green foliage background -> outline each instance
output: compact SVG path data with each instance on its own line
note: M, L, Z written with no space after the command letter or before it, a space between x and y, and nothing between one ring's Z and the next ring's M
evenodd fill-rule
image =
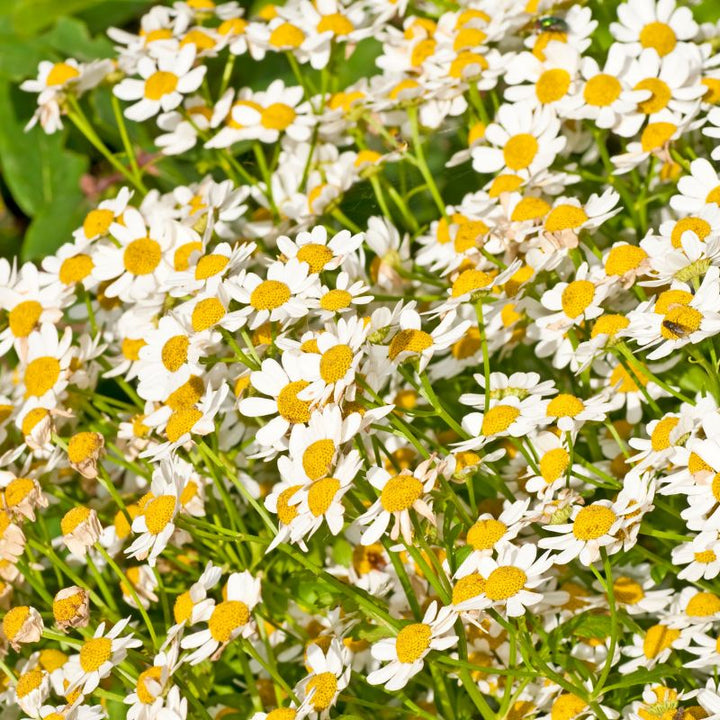
M80 181L85 176L85 188L95 179L110 176L111 168L79 133L66 122L64 130L48 137L37 127L26 133L24 127L34 112L36 95L19 90L20 82L36 75L38 63L42 60L58 61L70 57L83 61L114 56L112 43L105 34L110 25L136 30L136 19L156 3L149 0L0 0L0 256L39 260L70 239L72 231L101 196L85 194ZM241 57L233 79L236 84L262 89L278 76L294 84L283 58L270 56L260 64ZM154 182L165 191L178 184L186 184L201 176L205 170L200 157L160 158L154 165L160 173ZM109 89L103 88L90 95L88 110L99 135L122 158L121 143L111 110ZM360 44L350 61L343 66L341 84L346 84L372 72L379 45L375 39L369 39ZM699 22L720 21L720 0L703 0L693 10ZM154 150L149 127L130 123L129 128L134 143L151 154ZM600 23L597 39L603 47L612 42L608 28L611 17L603 17L603 3L599 3L597 17ZM474 188L472 172L463 173L462 193ZM257 0L247 4L247 15L251 15L268 0Z

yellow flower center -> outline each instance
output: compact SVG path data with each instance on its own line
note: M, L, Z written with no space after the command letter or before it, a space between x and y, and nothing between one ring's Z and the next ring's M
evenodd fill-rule
M573 395L567 394L560 394L549 402L546 413L548 417L574 417L581 413L585 408L583 401Z
M511 565L509 566L501 566L492 571L487 579L485 587L485 594L490 600L494 601L505 600L518 594L524 587L527 580L527 575L523 570Z
M137 276L142 276L150 274L156 269L160 262L162 257L162 252L159 243L148 237L132 240L125 249L123 256L124 267L130 273Z
M147 344L144 339L136 339L126 338L122 340L121 346L122 354L126 359L134 362L139 360L139 350Z
M177 335L166 341L161 351L161 359L164 366L169 372L176 372L184 365L187 360L189 343L189 338L185 335Z
M522 186L523 180L520 176L512 174L503 174L496 176L491 185L489 192L490 197L494 198L499 196L504 193L510 192L514 192Z
M29 363L25 370L24 380L26 389L25 393L26 397L40 397L53 388L59 379L61 369L59 361L54 357L48 356L37 358Z
M158 666L154 666L142 672L138 677L136 687L138 699L143 703L149 705L153 703L157 696L148 688L148 680L152 684L156 683L160 684L162 677L162 667Z
M484 70L488 68L488 62L485 57L477 53L466 50L459 53L451 63L448 73L453 79L461 79L465 74L466 69L471 66L479 65L480 71Z
M714 203L720 205L720 185L719 185L708 193L706 197L706 203Z
M388 357L394 361L401 352L421 353L432 346L433 340L429 334L421 330L409 329L399 330L393 338L389 346Z
M31 332L35 329L42 313L43 309L41 304L34 300L28 300L19 303L10 311L8 320L10 329L14 336L20 338L29 336Z
M61 521L61 530L64 535L68 535L75 531L80 524L86 522L90 515L90 509L83 506L79 506L74 508L73 508L64 515Z
M561 299L561 304L564 312L569 318L574 319L581 315L592 303L595 293L595 287L592 282L585 280L575 280L568 284L563 291Z
M177 271L184 271L189 269L189 260L193 252L202 251L202 243L198 242L191 242L181 245L175 252L173 258L174 269Z
M165 432L167 439L172 443L176 442L184 435L191 432L193 427L203 416L201 411L194 407L181 407L174 412L168 420Z
M718 559L716 553L712 550L705 550L707 551L698 552L694 553L694 561L703 564L709 564L714 562Z
M367 546L358 545L353 549L352 562L354 568L359 575L365 575L374 570L382 569L386 564L383 556L384 550L383 546L379 543L375 543Z
M544 217L550 210L550 205L541 198L533 196L529 196L522 199L515 207L511 215L512 222L522 222L530 220L537 220Z
M603 505L592 504L581 509L574 521L572 530L573 534L578 540L585 541L594 540L599 538L608 533L608 532L617 519L616 514L609 508Z
M325 672L316 675L311 678L307 685L307 694L313 693L311 703L316 711L326 710L332 702L337 691L337 678L332 672Z
M302 464L305 472L310 480L317 480L328 474L332 466L336 448L334 442L329 439L321 439L310 444L304 452L302 458Z
M340 487L340 482L335 478L331 477L327 477L313 482L308 491L308 505L313 515L318 517L326 513L332 503L334 498Z
M165 404L173 410L177 410L189 407L197 403L200 399L204 391L204 384L201 378L197 376L191 376L188 381L181 386L168 397Z
M281 416L291 424L302 424L307 423L310 417L310 401L301 400L296 396L310 384L306 381L294 381L285 386L280 392L277 399L278 410Z
M588 217L583 208L568 204L560 204L551 210L545 221L545 229L549 232L559 232L570 229L573 230L577 229L587 221Z
M401 629L396 639L396 648L398 659L401 663L412 663L422 657L428 650L432 634L432 629L429 625L422 623L416 623L407 626Z
M656 21L646 24L641 31L639 39L643 48L652 48L656 50L660 57L664 57L672 52L676 46L677 40L675 33L668 24Z
M199 259L195 269L195 280L205 280L222 272L227 266L229 262L229 258L224 255L218 254L211 254L203 256Z
M699 330L703 317L699 311L691 307L685 306L677 306L670 309L666 314L661 326L661 334L663 338L670 340L682 339Z
M550 715L551 720L572 720L580 715L587 706L585 702L574 694L566 693L561 693L555 700L552 705Z
M709 465L699 456L695 453L691 451L688 461L688 469L691 474L695 474L702 471L713 472L713 468Z
M502 522L498 520L490 518L491 519L478 520L470 529L467 534L467 542L477 551L492 549L495 545L505 534L507 530L507 526Z
M687 217L678 221L673 228L671 235L671 241L674 248L681 248L681 241L683 233L688 232L694 233L699 239L704 241L710 234L712 229L709 223L703 219L696 217Z
M69 81L79 77L80 73L78 69L64 62L61 62L54 64L47 76L46 81L46 86L57 86L62 85Z
M650 123L646 126L641 135L641 147L644 152L651 152L660 148L670 141L677 128L675 124L667 122Z
M679 418L675 417L667 417L660 420L656 425L651 435L651 444L652 450L657 452L665 450L670 447L670 435L679 422Z
M26 498L35 488L34 482L28 478L21 477L13 480L9 483L5 489L5 503L7 507L11 508L16 506Z
M73 285L83 280L92 272L94 265L93 261L89 255L81 253L65 259L62 263L59 270L58 276L61 282L66 285Z
M436 49L437 43L433 38L425 38L420 40L414 45L411 56L410 62L413 67L418 68L430 57L433 55Z
M170 523L174 516L176 507L176 498L169 495L161 495L150 502L146 507L144 513L148 531L153 535L159 534Z
M261 123L265 128L277 130L281 131L286 129L294 121L296 114L293 108L283 103L274 103L263 109L261 115Z
M114 219L114 215L112 211L108 209L99 208L91 211L86 215L82 226L86 237L91 240L96 237L107 233Z
M632 245L620 245L612 248L605 263L605 271L610 276L621 276L632 270L636 270L647 257L647 253L640 247Z
M557 101L564 97L567 93L571 82L571 76L566 70L559 68L555 68L546 71L541 74L535 85L536 96L541 103L546 104L552 103Z
M269 39L270 44L278 48L283 48L288 47L293 48L297 48L303 43L305 36L302 30L287 22L280 25L273 30Z
M319 273L325 266L333 258L333 254L329 247L325 245L314 243L309 243L300 247L297 254L297 260L308 263L310 273Z
M614 595L617 601L629 605L635 605L645 597L645 593L641 585L630 577L622 576L615 580L613 587Z
M482 289L488 286L493 281L490 275L482 271L474 269L469 269L464 271L457 277L453 283L451 291L452 297L456 298Z
M79 660L81 668L84 672L89 673L97 671L105 662L109 661L112 653L112 643L111 639L104 637L88 639L81 647Z
M186 45L191 44L195 45L198 51L208 50L213 48L215 45L215 41L207 34L197 29L195 29L188 32L183 38L180 44L182 48Z
M646 658L650 660L655 658L664 650L669 649L672 645L680 636L680 630L658 624L649 628L646 633L643 644L643 651Z
M272 280L267 280L262 282L251 292L250 303L255 310L273 310L282 306L290 299L291 295L290 288L283 282Z
M267 714L266 720L295 720L296 714L297 714L295 710L290 708L276 708L276 709Z
M250 616L249 610L246 604L240 601L229 600L221 602L215 607L208 622L208 628L213 639L221 643L228 642L231 638L234 632L248 623Z
M544 454L540 460L539 465L540 473L546 483L551 484L563 475L566 471L569 465L570 460L569 453L562 447L558 447L550 450Z
M507 167L515 171L527 168L533 161L539 149L537 139L531 134L523 133L510 137L503 148L504 161Z
M61 651L51 648L47 648L40 651L39 660L40 665L48 672L52 672L64 665L68 658L66 654Z
M481 341L479 329L472 325L459 340L455 342L451 348L451 353L456 359L461 360L471 357L477 353L481 346Z
M711 592L699 592L689 600L686 610L686 614L691 617L706 617L720 613L720 597Z
M457 581L453 588L452 595L452 603L456 605L470 599L478 596L485 591L486 581L479 573L471 573Z
M11 641L16 637L30 616L30 610L29 606L18 606L9 610L3 618L2 626L3 632L6 638Z
M389 512L399 512L409 509L423 495L423 486L420 480L408 473L390 477L382 490L380 500L383 509Z
M174 73L163 71L157 71L148 78L145 84L144 95L147 100L158 101L164 96L174 92L177 86L178 78Z
M591 337L594 338L601 334L605 334L614 337L619 331L628 327L630 321L626 317L616 314L604 314L595 321L591 333Z
M456 34L452 49L456 52L476 47L482 45L487 36L480 28L464 27Z
M173 608L173 615L176 623L179 624L190 620L194 605L189 590L177 596Z
M353 295L347 291L338 289L333 289L326 293L320 300L320 306L323 310L332 311L337 311L349 307L352 301Z
M199 332L211 328L216 324L225 316L226 312L225 308L220 300L214 297L211 297L200 300L193 309L191 317L191 324L194 331Z
M354 357L352 350L346 345L335 345L325 352L322 356L320 362L320 374L322 378L326 383L331 384L337 382L343 378L351 368Z
M588 105L599 107L605 107L610 105L620 96L622 89L621 83L614 76L607 74L601 73L596 75L588 80L583 91L584 98Z
M347 35L354 30L354 25L349 19L340 13L332 13L322 17L316 28L318 33L330 31L337 36L342 36Z
M506 431L520 415L519 409L513 406L501 404L489 409L484 415L481 430L481 434L487 437L493 435Z
M643 113L648 115L656 113L666 108L672 97L672 92L668 85L664 81L657 78L650 77L642 80L635 85L634 90L648 90L651 94L649 98L638 103L638 110Z
M654 313L665 315L673 306L680 305L687 305L692 301L693 295L687 291L679 290L668 290L660 294L655 302Z
M44 672L40 669L36 668L20 675L15 690L18 698L23 698L39 688L44 678Z
M71 437L68 443L68 457L71 463L77 464L92 457L97 453L101 446L103 438L99 433L93 432L80 432Z
M277 500L277 515L279 519L284 525L288 525L294 520L298 513L297 505L289 505L289 501L292 497L303 485L294 485L281 492Z
M77 615L79 610L84 603L84 597L82 592L79 591L74 594L64 598L53 601L52 609L55 620L59 623L67 623L73 620Z

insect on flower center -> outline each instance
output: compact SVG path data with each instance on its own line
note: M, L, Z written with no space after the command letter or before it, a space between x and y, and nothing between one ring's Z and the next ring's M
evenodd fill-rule
M513 170L517 170L526 169L533 161L539 149L538 141L533 135L526 133L522 133L513 136L507 141L503 149L503 154L506 166Z
M250 305L257 310L273 310L278 308L285 304L291 297L291 293L290 289L285 283L274 280L265 280L258 285L252 292L250 298Z
M640 42L643 48L651 48L655 49L660 57L664 57L672 52L676 46L677 40L675 33L671 27L665 23L656 21L646 24L642 29L639 36Z
M550 450L544 454L540 460L539 465L540 473L547 484L551 484L563 475L569 466L570 458L568 452L562 447L558 447Z
M178 82L178 78L174 73L163 71L157 71L147 78L145 85L144 94L145 98L152 101L158 101L166 95L173 93L176 89Z
M54 64L47 76L46 81L46 86L58 86L63 84L80 76L80 73L78 69L67 63L60 62L55 64Z
M490 408L483 418L481 429L481 434L487 437L507 431L508 429L520 415L520 410L514 406L501 404Z
M64 515L61 521L61 530L64 535L68 535L77 529L77 527L88 520L91 510L87 507L80 506L73 508Z
M288 105L283 103L274 103L263 109L261 115L261 123L265 128L282 131L292 124L296 116L295 110Z
M571 78L570 74L566 70L559 68L553 68L542 73L538 79L535 86L536 96L541 103L546 104L556 102L564 97L567 93L570 86Z
M308 505L312 513L315 517L319 517L328 511L336 494L340 488L340 482L335 478L331 477L327 477L313 482L308 491Z
M352 301L352 294L347 291L339 289L333 289L326 293L320 300L320 306L323 310L330 311L337 311L349 307Z
M24 380L26 389L25 392L26 397L40 397L52 389L58 381L60 374L60 364L56 357L46 356L35 359L29 363L25 370Z
M89 255L82 253L76 255L65 259L62 263L59 270L58 276L61 282L66 285L73 285L85 279L92 271L94 267L93 261Z
M523 570L517 567L511 565L509 566L501 566L492 571L487 579L485 587L485 594L490 600L495 601L504 600L514 596L520 592L524 587L527 580L527 575Z
M400 512L408 509L423 495L423 486L420 480L410 474L401 474L389 479L382 490L380 499L383 509L389 512Z
M307 423L310 417L310 401L300 400L297 395L308 386L309 382L303 380L291 382L286 385L280 392L277 399L278 410L281 416L291 424Z
M337 691L337 678L332 672L325 672L316 675L311 678L307 685L307 690L308 696L312 691L312 697L311 702L315 710L320 711L327 709L332 702Z
M605 107L611 105L621 95L622 87L619 81L614 76L607 74L601 73L594 76L588 80L583 91L583 95L585 100L589 105L597 107Z
M467 541L476 551L492 549L495 545L505 534L507 530L507 526L502 522L498 520L490 518L491 519L478 520L470 529L467 534Z
M672 308L666 313L665 318L662 323L660 332L662 337L669 340L675 340L682 339L699 330L704 316L697 310L688 306L677 306Z
M401 629L396 639L396 648L398 659L401 663L412 663L422 657L428 650L432 634L432 630L430 626L424 623L415 623Z
M38 302L34 300L29 300L18 303L10 312L8 318L10 330L16 338L28 337L37 325L43 310L42 305Z
M669 628L661 624L657 624L649 628L646 633L643 643L643 650L644 654L647 659L653 659L659 655L663 650L669 649L672 645L680 636L680 630L673 628Z
M179 335L171 338L165 342L161 351L161 359L164 366L169 372L176 372L184 365L187 360L188 355L189 339L186 335Z
M174 516L176 507L176 497L168 495L161 495L150 502L146 507L144 513L148 530L151 534L156 535L166 528Z
M594 540L599 538L608 533L608 532L617 519L617 515L609 508L603 505L594 504L581 509L574 521L572 530L573 534L578 540L585 541Z
M309 243L300 247L297 254L297 259L302 262L306 262L309 266L309 273L319 273L333 257L333 253L331 249L325 245L317 243Z
M321 439L310 444L303 453L302 460L303 469L310 480L317 480L328 474L332 466L336 448L334 442L330 439Z
M208 627L212 637L219 642L228 642L237 630L248 623L250 616L249 610L246 604L240 601L227 600L220 603L215 607L208 623Z
M125 249L123 256L124 267L130 273L137 276L143 276L153 273L161 261L162 253L161 248L158 242L148 237L136 239L129 243Z
M335 345L326 351L322 356L320 362L320 374L323 380L329 384L337 382L343 378L351 368L354 357L352 350L346 345Z
M111 639L102 637L88 639L81 647L79 660L82 670L87 673L94 672L98 670L102 665L110 659L112 652L112 643Z

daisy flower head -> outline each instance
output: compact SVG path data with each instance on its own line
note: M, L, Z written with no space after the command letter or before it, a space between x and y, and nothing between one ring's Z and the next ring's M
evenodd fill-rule
M390 692L400 689L415 675L422 670L424 664L423 659L431 650L444 651L454 646L459 638L451 631L457 616L451 607L440 607L435 600L427 609L421 622L403 626L396 637L380 640L371 647L372 658L387 664L369 674L367 680L370 685L384 685L385 689Z
M362 280L353 281L347 272L342 271L336 276L334 289L326 285L314 286L308 294L317 300L318 308L314 309L314 313L324 322L332 320L338 315L342 315L359 311L364 306L372 302L373 296L369 286Z
M311 644L307 650L307 664L310 674L298 684L295 691L302 699L302 705L299 712L304 715L308 714L312 717L324 720L329 716L330 710L335 704L341 691L349 684L351 669L349 651L334 637L325 652L318 644Z
M147 56L140 59L136 70L142 79L126 78L113 88L113 93L122 100L134 102L131 106L125 109L124 114L130 120L141 122L158 114L161 110L165 112L172 110L179 106L183 99L183 95L195 92L202 82L207 68L203 65L193 68L196 57L196 47L192 44L187 44L176 54L170 53L159 55L156 61Z
M698 158L690 163L690 175L685 175L678 180L677 188L680 193L670 197L670 206L677 212L683 215L690 215L702 211L705 206L711 204L720 205L720 177L717 171L706 158Z
M355 252L361 245L363 241L363 233L358 233L352 236L349 230L342 230L329 239L327 230L323 225L318 225L311 230L299 232L294 241L283 235L279 236L276 241L278 249L286 260L295 258L300 262L307 262L310 274L337 269L343 262L345 257Z

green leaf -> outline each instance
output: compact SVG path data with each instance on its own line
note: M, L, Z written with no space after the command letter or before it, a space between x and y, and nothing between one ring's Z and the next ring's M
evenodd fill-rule
M44 40L40 38L20 38L14 30L10 18L0 16L0 78L6 78L18 82L30 76L35 75L37 67L40 61L47 58L47 46Z
M96 0L21 0L15 3L11 14L13 26L18 33L27 36L31 36L43 29L51 26L57 19L92 7L97 4Z
M83 197L81 192L78 190L67 194L58 194L38 212L29 227L25 236L22 251L22 260L39 259L52 253L62 244L72 239L72 232L82 221L86 210L83 206Z
M87 61L99 58L108 58L114 55L112 43L105 37L92 38L85 24L79 20L67 17L61 17L50 32L46 36L49 44L64 56L68 56L83 61Z

